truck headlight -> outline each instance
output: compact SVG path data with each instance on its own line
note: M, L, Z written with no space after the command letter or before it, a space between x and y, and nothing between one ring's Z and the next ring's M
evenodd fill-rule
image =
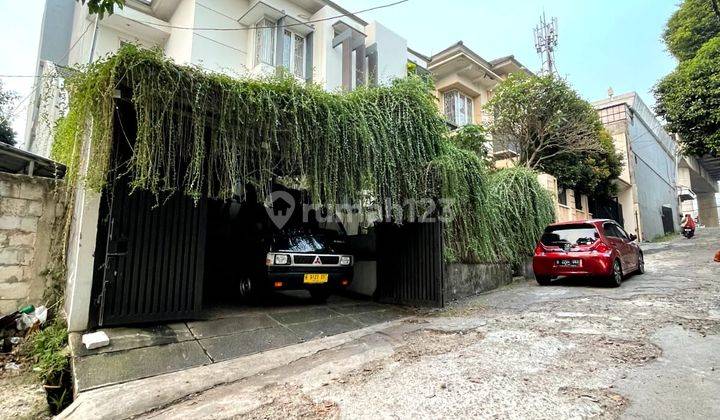
M352 257L350 256L341 256L339 261L340 265L350 265L352 262Z
M286 265L290 264L290 259L289 255L285 254L275 254L274 257L274 264L277 265Z

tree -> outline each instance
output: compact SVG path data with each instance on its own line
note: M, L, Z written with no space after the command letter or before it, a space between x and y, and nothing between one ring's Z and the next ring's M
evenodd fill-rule
M720 35L703 45L692 59L682 62L675 71L659 82L654 91L657 100L656 112L667 121L669 130L679 134L685 153L700 156L707 154L720 156Z
M11 107L17 98L17 96L14 92L5 90L0 80L0 142L14 146L16 142L15 138L16 134L13 130L11 124Z
M494 141L507 149L516 151L519 155L518 164L533 169L545 169L547 161L564 154L576 154L602 151L602 147L599 140L602 125L594 108L580 97L565 81L551 75L545 76L530 76L523 73L515 73L499 85L493 97L486 106L491 115L495 115L491 130Z
M100 19L102 19L106 13L110 15L114 13L114 7L117 6L122 9L125 3L125 0L75 0L84 5L87 3L90 14L98 14Z
M668 49L678 60L683 61L693 58L703 45L714 37L720 35L720 13L716 13L717 0L685 0L667 23L663 36Z
M563 153L547 161L544 166L544 170L556 177L559 186L566 188L571 188L577 192L597 198L603 198L610 197L616 194L616 186L613 181L619 177L622 171L622 157L616 152L612 137L604 128L600 133L599 140L601 149L597 151L577 153Z
M466 125L454 132L451 138L453 143L462 149L468 150L474 153L482 160L488 160L488 147L487 149L488 139L484 127L479 125L470 125Z

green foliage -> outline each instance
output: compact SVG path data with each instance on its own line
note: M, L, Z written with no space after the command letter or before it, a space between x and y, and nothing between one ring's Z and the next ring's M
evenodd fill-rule
M448 142L443 146L443 153L430 165L436 175L443 196L452 198L450 208L444 209L453 219L445 228L445 259L452 262L479 263L493 263L498 262L521 263L530 253L544 228L554 220L554 205L549 193L537 182L537 173L522 167L503 169L491 174L484 162L473 152L460 149Z
M681 61L692 59L704 44L720 34L720 18L713 10L711 0L684 0L680 6L667 23L663 38L670 52Z
M613 180L622 172L621 160L615 151L612 139L601 123L595 109L578 95L565 81L552 76L530 76L522 73L513 75L501 84L487 107L495 117L491 130L494 139L506 148L518 152L520 165L546 172L557 178L560 186L570 188L596 196L609 196L614 193Z
M484 126L470 124L462 127L454 132L451 137L452 142L457 146L462 149L470 151L476 154L481 160L488 160L488 150L487 148L488 140Z
M84 5L87 3L90 14L97 14L101 20L106 13L111 16L114 12L114 7L117 6L122 9L125 4L125 0L75 0Z
M555 176L560 187L570 188L580 193L597 198L607 198L616 194L616 187L613 181L622 173L622 157L616 152L612 137L604 128L600 134L599 141L602 149L595 151L589 151L578 153L562 153L550 159L543 164L543 170Z
M24 350L33 362L33 368L37 373L42 381L49 384L56 385L60 382L63 374L65 374L69 365L68 338L67 326L60 317L56 317L54 321L43 329L30 336L27 342L24 346Z
M594 108L584 100L563 80L551 75L545 76L534 76L523 73L515 73L502 82L486 106L489 113L495 117L490 128L495 142L507 149L516 151L519 155L519 164L534 169L553 170L544 162L562 153L571 153L594 152L601 150L599 139L602 129L602 125Z
M17 143L15 139L16 134L12 128L11 121L11 107L17 98L17 95L13 92L4 89L0 80L0 143L4 143L13 146Z
M477 147L483 132L469 127L457 141L465 150L448 140L444 118L439 114L427 82L415 76L395 81L391 86L361 88L349 93L328 93L319 87L303 85L287 75L264 79L235 79L219 74L208 74L196 68L178 66L164 59L160 53L126 45L115 55L97 62L66 81L70 95L70 111L58 126L52 156L68 166L68 185L77 184L82 147L88 143L91 156L85 181L88 187L100 189L119 177L128 176L132 186L163 196L174 193L223 199L242 194L245 184L254 185L263 201L273 180L285 177L301 178L316 204L358 203L368 194L397 204L409 199L450 198L456 218L445 231L449 260L472 262L513 261L533 250L527 241L512 243L517 237L506 231L520 229L528 235L537 235L551 219L552 203L528 170L510 170L521 175L504 180L519 196L508 200L502 189L489 189L489 173ZM138 130L127 158L112 158L115 90L131 92ZM509 214L523 214L521 225L504 223ZM526 213L525 209L540 206L536 217ZM495 195L507 202L493 205Z
M682 62L674 72L664 78L655 88L655 96L657 100L656 112L667 121L669 130L679 134L685 153L701 156L707 154L720 155L720 36L717 36L703 45L694 58Z
M539 184L536 173L524 168L509 168L493 173L490 178L486 203L488 210L488 216L487 223L491 224L492 235L490 239L493 243L498 260L516 263L522 263L531 253L538 239L547 225L553 222L555 218L553 201L548 192Z

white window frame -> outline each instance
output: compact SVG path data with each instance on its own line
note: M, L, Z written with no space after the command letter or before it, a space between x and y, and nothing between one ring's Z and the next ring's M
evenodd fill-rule
M255 29L254 40L254 56L255 66L263 65L275 66L276 58L276 43L278 42L276 39L276 28L266 29L272 25L276 27L277 23L266 17L262 17L254 26L261 29ZM271 63L264 62L260 52L260 45L259 41L260 37L260 32L265 30L269 30L270 36Z
M474 123L474 105L473 98L462 92L456 89L443 92L443 112L448 120L459 127L460 127ZM447 107L447 95L454 95L453 102L454 109L452 110L454 115L449 115L450 111ZM461 105L465 107L465 115L461 115L458 111L461 107Z
M283 55L285 51L284 46L286 32L290 34L289 62L288 71L294 76L303 79L305 78L305 71L307 56L307 38L300 34L284 27L283 32ZM301 38L303 42L302 54L303 60L302 64L299 69L299 74L296 70L296 63L295 50L297 38ZM280 64L284 66L285 62Z

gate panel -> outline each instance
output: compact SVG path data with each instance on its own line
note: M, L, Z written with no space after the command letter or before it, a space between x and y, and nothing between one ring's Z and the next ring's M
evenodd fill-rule
M440 221L433 223L413 223L398 225L386 223L378 224L376 229L377 253L377 295L380 302L419 306L442 307L444 303L443 290L442 227Z
M196 205L192 199L179 194L158 203L155 196L145 191L136 191L130 196L128 184L119 181L110 195L110 207L107 230L107 241L104 267L98 274L102 276L98 315L98 326L163 321L192 318L201 310L205 252L205 243L207 212L206 201L201 199Z

